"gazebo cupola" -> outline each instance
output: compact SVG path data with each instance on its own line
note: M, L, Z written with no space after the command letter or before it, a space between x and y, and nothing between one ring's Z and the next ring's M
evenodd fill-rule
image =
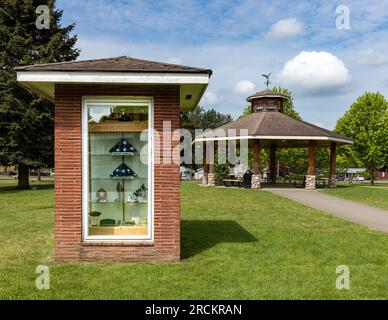
M256 93L248 97L247 101L251 103L251 109L252 113L260 112L265 111L273 111L282 112L283 103L289 98L282 94L277 93L267 88L266 90Z

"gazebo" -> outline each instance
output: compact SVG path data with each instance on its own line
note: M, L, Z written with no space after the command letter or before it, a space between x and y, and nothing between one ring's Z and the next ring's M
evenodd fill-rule
M316 147L325 147L330 148L330 165L328 186L332 188L336 186L336 150L337 146L347 144L352 144L354 140L337 134L333 132L310 123L292 118L282 113L283 104L288 98L287 96L277 93L268 88L265 90L254 94L248 97L247 101L251 103L251 109L252 113L204 134L198 137L195 142L212 142L232 140L248 140L248 146L253 149L253 163L251 188L257 189L261 187L262 177L260 170L260 151L264 148L269 149L269 179L270 183L275 184L277 175L276 160L276 150L282 148L308 148L307 171L304 185L305 189L316 189L316 183L315 167L316 151ZM215 186L215 163L207 164L205 159L204 164L204 177L203 184L210 186Z

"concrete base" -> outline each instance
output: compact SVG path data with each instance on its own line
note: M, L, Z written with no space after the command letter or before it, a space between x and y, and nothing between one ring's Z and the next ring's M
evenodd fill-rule
M208 184L206 185L211 186L215 186L215 174L209 173L207 179Z
M307 190L315 190L316 188L316 179L315 175L306 175L305 188Z
M260 189L261 177L260 175L252 175L251 186L252 189Z
M208 180L207 175L204 175L202 179L202 184L203 186L207 186L208 184Z
M328 187L331 188L336 188L337 186L337 184L336 175L331 175L329 178Z

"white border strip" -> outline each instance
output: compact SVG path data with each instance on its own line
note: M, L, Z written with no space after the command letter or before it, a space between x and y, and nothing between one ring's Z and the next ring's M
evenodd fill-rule
M65 83L118 83L125 84L130 83L137 84L141 83L150 84L209 84L209 75L200 73L155 73L133 72L87 72L45 71L17 71L17 81L22 82L42 82Z
M153 97L139 99L133 98L134 99L119 97L115 98L102 96L97 98L85 97L82 98L82 239L84 242L119 241L128 241L128 243L142 241L153 241L154 237L154 159L153 150L154 150L153 127L154 129L153 101ZM88 236L88 229L89 224L88 220L89 202L88 196L89 192L89 178L88 125L88 111L87 106L92 104L93 105L107 105L111 104L118 105L129 105L142 106L147 105L149 109L148 152L149 161L148 162L148 190L149 194L148 209L148 234L144 236L137 235L133 236L123 235L99 236Z
M219 137L197 138L193 141L195 142L216 141L239 140L253 139L270 140L313 140L332 141L341 142L345 143L352 144L355 142L351 140L325 136L275 136L255 135L253 136L241 136Z

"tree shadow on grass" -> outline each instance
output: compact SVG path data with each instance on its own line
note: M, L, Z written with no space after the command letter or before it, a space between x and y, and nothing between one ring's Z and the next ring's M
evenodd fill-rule
M233 220L181 220L182 259L186 259L194 256L220 243L244 243L257 241L258 240Z
M54 183L46 183L42 184L32 184L30 190L18 190L16 185L8 185L0 186L0 192L5 193L15 193L25 191L34 191L39 190L54 189Z

